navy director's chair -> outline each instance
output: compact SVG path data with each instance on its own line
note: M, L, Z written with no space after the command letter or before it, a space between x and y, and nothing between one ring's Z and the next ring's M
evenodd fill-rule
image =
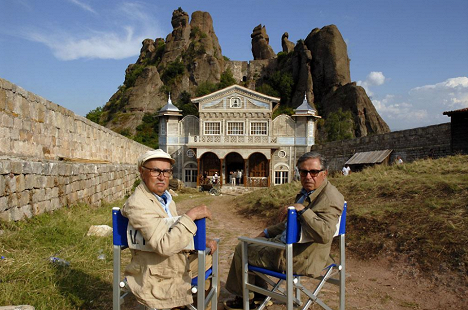
M266 295L265 299L257 310L262 310L272 298L286 303L287 310L293 310L294 305L298 306L302 309L307 309L311 304L316 303L325 309L332 310L329 306L324 303L318 296L323 286L328 282L339 286L339 310L345 310L345 233L347 204L345 201L343 211L337 226L337 230L334 236L339 237L340 261L338 264L332 264L324 268L324 276L317 278L319 281L313 292L308 289L301 284L301 275L293 273L293 244L298 242L300 238L300 225L295 208L291 206L288 210L286 243L284 244L252 238L242 237L238 237L242 244L242 271L243 293L244 310L249 310L249 292L251 291ZM248 244L258 244L284 249L286 258L286 268L285 272L278 272L264 268L253 266L248 263ZM272 288L268 290L249 282L248 275L250 273L255 274L266 281ZM304 302L301 301L301 293L305 294L308 299ZM285 289L281 286L283 282L286 282ZM338 279L332 277L338 273Z
M212 255L213 260L212 267L205 271L206 256L211 249L206 249L206 219L195 220L197 227L197 232L194 238L194 246L198 256L198 275L205 275L204 280L199 282L198 277L192 278L192 293L197 295L197 302L196 307L193 305L187 305L190 309L195 310L199 309L204 310L211 301L211 310L216 310L218 301L218 282L219 277L218 268L219 257L218 256L219 252L217 249ZM120 270L121 264L121 251L128 248L127 231L128 219L122 215L119 208L115 207L112 211L113 237L113 310L120 310L125 298L130 292L126 287L126 283L125 279L121 279L121 274ZM211 277L211 287L205 298L205 280Z

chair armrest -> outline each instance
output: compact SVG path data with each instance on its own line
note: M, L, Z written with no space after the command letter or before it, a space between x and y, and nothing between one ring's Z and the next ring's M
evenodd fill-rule
M256 244L273 247L273 248L284 249L286 248L286 244L268 241L260 239L254 238L242 237L238 237L238 239L242 242L250 243L252 244Z

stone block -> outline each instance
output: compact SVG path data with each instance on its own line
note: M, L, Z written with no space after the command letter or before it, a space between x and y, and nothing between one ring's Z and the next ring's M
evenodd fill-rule
M0 89L0 111L5 111L6 109L6 103L7 99L6 90L1 88Z
M0 212L2 212L8 209L8 196L0 196Z
M13 116L10 115L5 113L2 113L1 117L0 121L1 120L2 127L13 128Z
M0 174L0 197L5 195L6 190L5 179L6 176Z
M18 205L18 201L16 193L15 193L8 195L7 205L7 209L9 209L13 207L17 207Z
M49 203L49 201L42 201L37 203L36 203L32 205L32 212L34 216L39 215L47 211L46 210L46 209Z
M54 198L50 200L50 211L54 211L60 209L62 206L60 202L60 199L57 197L58 198Z
M21 192L25 190L25 181L24 174L20 174L15 177L16 181L16 190L17 192Z
M33 174L26 174L24 178L25 178L25 189L28 190L32 189L36 187L36 184L38 176Z
M22 206L26 205L30 203L30 193L32 193L28 190L26 190L19 193L17 193L18 203L18 205Z
M6 160L2 160L1 162L0 160L0 174L6 174L10 173L11 169L11 162Z
M33 193L32 198L32 203L36 204L37 203L43 202L46 198L45 193L45 189L35 189L31 192Z
M10 194L16 192L16 180L14 174L13 175L12 173L5 176L5 185L6 193Z

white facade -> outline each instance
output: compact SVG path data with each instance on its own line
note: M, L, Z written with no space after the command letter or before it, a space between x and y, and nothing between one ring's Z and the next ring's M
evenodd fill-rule
M160 121L160 128L159 142L160 148L168 152L176 161L174 168L174 177L182 180L188 186L197 186L200 177L205 170L210 177L216 172L221 175L221 184L230 184L230 172L241 171L242 175L241 184L245 186L267 186L291 182L294 178L295 164L298 157L309 150L315 142L315 121L319 117L305 100L293 116L281 115L272 120L273 111L279 104L279 98L268 96L238 85L233 85L202 97L191 99L198 107L200 117L190 116L182 117L179 110L170 102L159 111Z

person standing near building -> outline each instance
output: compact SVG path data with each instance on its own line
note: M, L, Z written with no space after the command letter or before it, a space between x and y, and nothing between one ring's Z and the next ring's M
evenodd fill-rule
M237 177L236 175L237 180L237 184L240 185L242 184L242 180L243 170L241 169L242 170L237 170Z
M351 169L349 165L345 165L342 170L342 174L345 176L347 176L351 173Z
M236 182L237 172L233 171L231 171L231 178L230 183L231 181L231 186L235 186L236 184Z
M401 165L399 164L403 164L403 160L402 160L401 156L397 156L396 161L395 159L396 164Z

